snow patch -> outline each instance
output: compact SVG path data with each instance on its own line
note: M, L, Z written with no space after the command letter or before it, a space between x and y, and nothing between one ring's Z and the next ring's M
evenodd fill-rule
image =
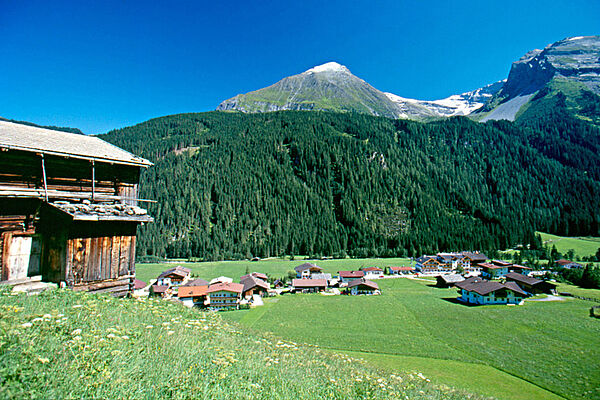
M305 73L317 73L330 71L335 72L350 72L347 67L344 66L336 62L329 62L318 66L316 66L306 71Z
M579 40L585 38L584 36L576 36L578 37L573 37L566 39L570 41Z

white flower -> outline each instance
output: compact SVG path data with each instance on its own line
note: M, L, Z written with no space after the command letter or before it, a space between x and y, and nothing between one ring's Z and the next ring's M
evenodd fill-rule
M84 307L82 305L78 304L77 305L73 305L72 309L73 308L79 308Z
M112 333L111 333L107 335L107 338L115 338L116 336Z
M75 341L80 341L81 340L81 336L76 336L72 339Z
M45 314L44 313L43 318L51 319L52 317L52 315L50 314Z
M125 335L124 335L120 337L123 339L126 340L130 339L129 338L129 336Z
M82 333L82 330L81 329L77 329L73 331L72 330L71 335L78 335Z
M24 328L27 328L32 326L33 324L28 322L27 323L23 323L21 326Z

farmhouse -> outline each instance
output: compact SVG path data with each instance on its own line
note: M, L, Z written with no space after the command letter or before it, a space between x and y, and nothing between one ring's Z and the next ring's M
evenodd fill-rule
M323 279L293 279L292 284L295 291L299 291L307 293L319 292L324 291L327 287L327 280Z
M166 297L169 293L169 286L163 285L157 285L155 284L150 286L149 295L151 296L162 297Z
M363 278L352 281L348 284L348 288L352 295L371 295L379 293L379 289L378 284L374 282Z
M413 267L407 266L390 266L392 267L387 267L387 274L390 275L401 275L410 274L414 273L415 269Z
M556 290L556 285L550 282L545 281L513 272L509 272L505 277L507 282L511 281L517 283L521 288L527 292L532 294L549 293L554 293Z
M482 277L493 279L498 279L504 276L509 272L509 267L513 265L511 263L498 260L494 260L490 263L484 263L480 264Z
M478 252L462 252L461 266L462 266L465 272L472 274L480 274L481 270L480 264L486 262L488 258L484 253Z
M555 262L555 266L570 269L582 269L584 265L575 262L564 259L560 259Z
M456 283L464 281L465 279L464 277L458 274L443 274L445 275L441 275L437 276L436 281L436 286L443 288L448 288L454 286Z
M8 122L0 121L0 280L15 284L25 284L34 280L60 283L77 290L108 292L118 296L123 296L133 291L135 275L135 253L136 229L139 224L153 221L143 208L137 207L137 198L140 170L152 165L149 161L131 154L96 137L57 131Z
M256 294L261 296L265 296L270 288L268 283L261 279L255 277L250 275L241 279L241 283L243 286L242 297L249 298Z
M508 282L504 284L497 282L488 281L484 279L472 277L454 285L459 289L459 295L458 300L466 303L479 305L490 304L519 304L528 295L514 282Z
M364 273L365 280L366 279L379 279L384 277L384 273L382 269L378 267L369 267L365 268L361 268Z
M207 300L209 285L204 285L202 286L180 286L177 295L184 305L188 307L204 307Z
M364 273L363 271L338 271L339 279L340 277L341 282L346 283L350 282L354 280L363 278L365 274Z
M323 269L320 267L312 263L305 263L295 267L296 275L297 273L297 278L301 278L305 279L310 278L312 274L318 273L322 273Z
M258 272L252 272L252 273L245 275L240 278L240 280L244 280L246 278L250 276L260 279L264 281L268 281L269 278L268 277L266 274Z
M508 267L509 272L513 272L525 275L529 274L532 270L532 268L515 264L513 264Z
M208 307L215 310L234 309L238 309L244 285L239 283L216 283L209 286L207 291L208 297Z
M201 279L193 279L195 280L188 281L183 285L181 286L208 286L209 284L209 282L205 280Z
M157 279L156 284L160 285L173 286L177 286L185 283L190 276L191 270L187 268L181 266L177 266L161 273Z

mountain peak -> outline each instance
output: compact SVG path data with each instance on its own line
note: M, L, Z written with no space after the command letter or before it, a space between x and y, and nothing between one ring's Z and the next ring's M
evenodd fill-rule
M310 73L331 72L339 72L350 73L349 69L343 65L340 64L336 62L327 62L327 63L320 65L314 67L304 72L306 73Z

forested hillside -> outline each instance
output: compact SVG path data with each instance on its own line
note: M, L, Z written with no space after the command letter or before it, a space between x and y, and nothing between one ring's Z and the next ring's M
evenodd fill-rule
M537 122L526 128L504 121L480 124L461 117L428 124L349 113L297 112L290 111L259 114L213 112L168 116L112 132L101 137L156 163L142 174L141 197L158 201L147 206L156 222L140 228L138 255L223 259L290 254L374 256L413 255L440 250L479 249L488 251L531 241L535 230L565 235L597 235L600 218L600 158L590 147L599 141L596 127L568 125L574 129L591 129L584 132L567 132L550 138L550 132ZM581 135L595 138L590 145L576 143Z

